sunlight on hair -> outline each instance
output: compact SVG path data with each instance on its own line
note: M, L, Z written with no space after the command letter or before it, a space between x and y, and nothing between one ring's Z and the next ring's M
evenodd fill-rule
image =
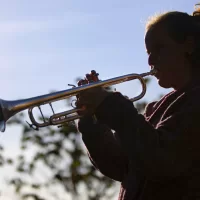
M168 12L170 11L159 11L161 12L156 12L155 14L148 17L145 23L145 32L147 32L151 26L159 21L160 17L167 13Z

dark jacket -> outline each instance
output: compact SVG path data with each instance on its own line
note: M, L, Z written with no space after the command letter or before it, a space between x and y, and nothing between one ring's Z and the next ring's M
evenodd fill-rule
M88 150L88 154L94 166L106 176L114 180L122 182L119 196L119 200L193 200L200 199L200 81L193 81L184 88L178 91L171 92L163 97L160 101L151 103L147 107L144 115L138 114L132 102L123 97L120 93L115 93L104 101L97 110L96 115L99 123L93 124L90 117L81 119L79 123L79 129L82 134L83 140Z

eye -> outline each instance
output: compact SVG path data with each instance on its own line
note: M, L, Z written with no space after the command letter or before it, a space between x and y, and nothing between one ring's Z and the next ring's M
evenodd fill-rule
M147 50L147 53L148 55L153 54L159 54L161 50L165 49L164 48L164 45L162 44L158 44L154 45L150 50Z
M158 53L163 49L164 49L164 45L162 44L157 44L155 47L155 52L159 52Z

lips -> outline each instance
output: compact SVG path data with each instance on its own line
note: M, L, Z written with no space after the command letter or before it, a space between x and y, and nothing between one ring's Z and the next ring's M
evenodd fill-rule
M157 78L159 78L159 74L160 74L159 70L157 66L152 66L151 69L155 69L155 74L153 75Z
M159 77L159 73L157 73L154 75L158 80L160 76Z

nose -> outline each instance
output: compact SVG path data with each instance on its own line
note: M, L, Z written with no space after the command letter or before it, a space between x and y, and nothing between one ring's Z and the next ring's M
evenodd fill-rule
M154 54L150 53L149 55L148 62L149 66L153 66L157 64L158 58L159 57Z

